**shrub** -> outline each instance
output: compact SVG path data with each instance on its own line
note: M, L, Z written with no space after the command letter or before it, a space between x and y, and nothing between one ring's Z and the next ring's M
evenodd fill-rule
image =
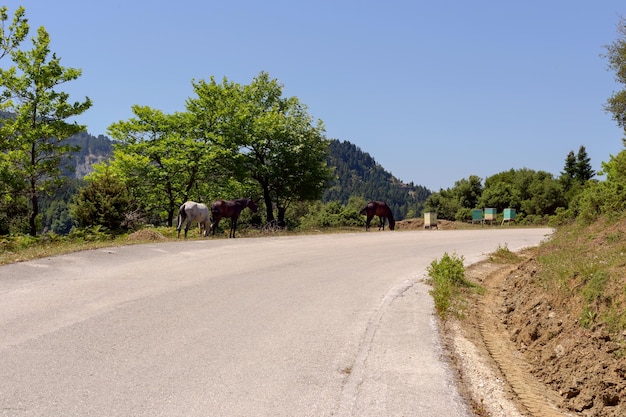
M450 256L446 251L440 261L434 260L426 270L432 278L433 289L429 292L433 297L435 308L439 316L445 319L450 312L461 317L465 302L462 296L461 288L472 288L481 289L478 286L466 280L465 277L464 258L454 255Z
M79 226L84 228L97 226L101 226L112 232L120 231L126 219L126 213L130 212L130 197L124 183L120 180L107 168L101 175L88 178L88 182L87 186L78 192L71 207L72 214Z

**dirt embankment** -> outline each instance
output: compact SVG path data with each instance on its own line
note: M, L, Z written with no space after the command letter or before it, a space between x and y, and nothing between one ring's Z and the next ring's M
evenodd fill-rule
M566 306L548 300L543 289L534 283L533 278L539 266L530 251L523 254L527 259L519 265L501 265L485 262L469 267L466 276L486 288L485 294L471 297L465 318L444 323L444 338L452 353L452 360L457 366L462 387L473 401L477 416L530 416L534 417L557 416L587 416L610 417L626 416L626 359L618 355L626 343L626 334L622 334L618 340L613 340L606 332L585 330L579 325L578 318L568 313Z

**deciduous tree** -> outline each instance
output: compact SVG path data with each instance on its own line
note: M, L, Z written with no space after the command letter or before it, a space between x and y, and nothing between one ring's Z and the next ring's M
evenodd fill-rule
M286 210L293 201L302 201L320 198L326 181L331 177L326 162L329 142L323 137L324 129L321 121L314 122L307 109L296 97L283 98L283 86L262 71L249 85L243 86L224 79L220 85L212 77L209 82L201 81L193 84L197 97L187 100L187 108L195 121L194 126L207 141L216 145L220 167L241 185L240 189L252 191L250 179L256 183L265 204L267 222L273 222L276 218L274 210L276 209L279 223L283 224Z
M0 59L2 59L13 51L16 50L28 34L29 30L28 20L25 16L25 8L21 6L15 11L12 22L7 29L6 24L9 18L8 13L8 9L5 5L0 8Z
M64 141L68 137L85 130L85 126L67 122L69 118L79 115L91 107L91 101L87 96L83 102L70 103L68 94L57 90L60 85L78 78L81 74L81 69L61 67L60 60L54 53L50 56L50 38L44 27L39 27L37 37L32 39L33 47L30 51L13 50L9 53L16 66L6 69L0 69L0 83L4 88L3 95L6 100L2 108L10 113L10 117L6 119L0 129L0 133L5 151L3 166L13 173L19 172L21 177L19 182L13 174L14 192L26 194L30 204L29 223L29 233L36 236L40 196L51 191L58 182L62 158L74 149Z
M611 44L606 47L607 52L605 55L609 62L609 68L615 72L615 78L618 83L626 86L626 18L621 17L618 22L617 28L618 34L618 38ZM626 90L623 89L614 93L607 101L605 108L607 111L613 114L613 118L622 129L626 132ZM626 146L626 138L623 138L624 142Z
M115 171L124 180L136 203L151 218L159 217L159 213L164 212L168 226L172 225L179 206L188 199L206 200L206 188L208 184L207 171L211 164L210 152L211 148L209 144L190 133L188 113L165 114L161 111L145 106L134 105L132 109L135 117L125 121L120 121L109 126L108 132L115 141L114 159L110 163Z
M331 177L331 172L326 163L329 142L324 136L324 127L321 121L314 122L307 109L296 97L282 97L283 87L276 79L271 79L267 73L261 72L244 90L244 99L247 104L248 117L247 130L239 133L242 162L262 189L268 223L274 221L274 204L277 211L277 221L280 225L284 224L286 210L293 201L307 201L320 199L326 183Z
M0 234L8 234L15 225L20 223L20 217L28 211L27 201L16 191L23 185L22 174L14 170L8 159L8 139L0 134ZM11 23L7 26L9 19L8 8L3 5L0 9L0 59L4 58L12 51L18 48L29 32L29 28L23 7L19 7L15 12ZM0 84L0 103L4 103L10 96L9 92ZM3 117L7 116L6 112Z

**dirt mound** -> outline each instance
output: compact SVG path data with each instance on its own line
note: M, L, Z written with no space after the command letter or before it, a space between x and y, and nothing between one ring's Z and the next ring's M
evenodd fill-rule
M396 222L396 230L409 230L424 229L424 218L414 218L412 219L407 219ZM450 221L446 220L438 220L438 229L446 230L450 230L458 228L457 222Z
M526 259L519 265L496 265L487 261L472 266L466 270L467 278L480 284L486 291L484 295L476 295L470 300L466 317L443 327L448 330L444 336L453 353L453 363L457 363L462 384L474 404L480 404L481 416L510 416L515 414L505 410L507 400L516 405L521 415L537 417L558 416L585 416L614 417L626 415L626 360L615 353L626 344L626 334L622 334L619 340L612 340L607 332L586 330L580 326L577 316L570 314L567 302L558 303L547 299L545 292L533 279L540 266L529 249L523 255ZM479 384L475 384L477 371L473 363L485 363L491 366L490 377L482 376ZM472 348L467 348L467 341L471 342ZM471 351L479 352L471 358Z
M534 259L530 259L506 276L501 289L502 297L502 308L499 315L517 349L529 363L532 374L559 394L564 408L578 413L602 417L626 416L626 360L615 353L626 343L626 335L622 334L619 340L613 340L608 333L600 328L593 330L584 329L579 322L579 317L569 313L569 306L564 302L556 306L553 300L548 300L542 288L534 283L533 277L540 266Z

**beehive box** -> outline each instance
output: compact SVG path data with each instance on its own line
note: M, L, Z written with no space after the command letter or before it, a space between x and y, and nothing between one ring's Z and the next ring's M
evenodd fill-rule
M483 221L483 213L482 209L473 209L472 212L472 224L476 222L478 222L482 223Z
M504 215L504 220L514 220L516 215L516 210L511 208L506 208L503 213Z
M484 211L484 219L487 221L495 221L497 217L497 209L495 208L485 208Z
M424 228L430 228L434 227L438 228L437 213L433 212L428 212L424 213Z

